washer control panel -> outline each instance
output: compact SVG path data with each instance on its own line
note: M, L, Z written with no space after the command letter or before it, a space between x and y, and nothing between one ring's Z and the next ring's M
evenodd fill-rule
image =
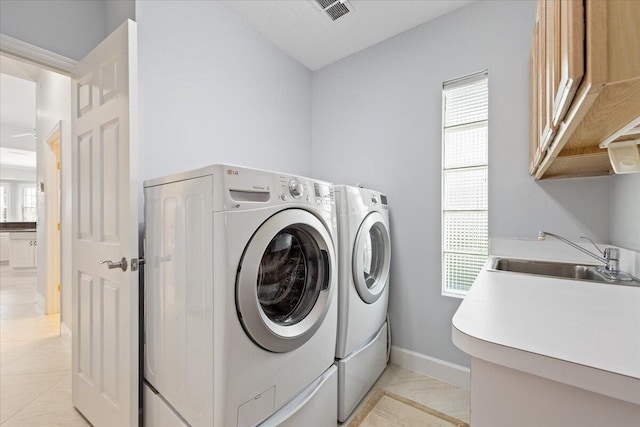
M304 187L302 183L296 179L291 179L289 182L289 191L291 195L292 196L297 199L298 199L303 195L304 191Z
M259 203L263 206L285 204L305 205L311 208L320 210L324 212L331 212L335 210L334 190L332 184L321 181L299 176L225 165L213 165L215 175L220 178L213 183L219 182L226 194L224 201L215 206L213 210L225 210L229 209L236 210L255 209Z
M277 199L281 202L301 202L329 211L335 206L333 187L330 184L300 177L280 175L277 177L279 189Z

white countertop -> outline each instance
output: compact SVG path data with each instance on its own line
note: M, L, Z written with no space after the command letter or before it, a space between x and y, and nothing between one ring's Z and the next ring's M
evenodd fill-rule
M458 347L475 357L635 403L640 404L640 288L554 278L514 273L482 270L453 318L453 340ZM527 251L527 258L545 259L543 255ZM522 250L517 252L509 257L524 258ZM571 261L572 252L568 252L563 261ZM584 262L584 258L578 254L573 261Z

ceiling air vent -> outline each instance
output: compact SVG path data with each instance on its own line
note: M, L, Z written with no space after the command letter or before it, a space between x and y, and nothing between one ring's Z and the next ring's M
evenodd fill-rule
M351 8L345 0L314 0L315 3L334 21L350 12Z

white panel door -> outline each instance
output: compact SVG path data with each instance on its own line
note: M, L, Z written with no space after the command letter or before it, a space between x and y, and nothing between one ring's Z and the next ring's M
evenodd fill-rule
M73 404L94 426L125 427L138 425L139 370L138 365L138 272L131 269L131 260L138 258L138 195L136 121L137 84L136 69L137 54L136 24L128 19L77 65L72 74L72 221L73 225L72 256L73 291L72 370ZM107 260L114 262L128 261L126 270L98 262Z

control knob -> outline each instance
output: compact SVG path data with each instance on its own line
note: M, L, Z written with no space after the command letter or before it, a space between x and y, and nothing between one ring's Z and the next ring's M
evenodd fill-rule
M289 188L291 195L295 198L300 198L304 192L304 188L302 184L298 180L294 179L292 179L289 183Z

